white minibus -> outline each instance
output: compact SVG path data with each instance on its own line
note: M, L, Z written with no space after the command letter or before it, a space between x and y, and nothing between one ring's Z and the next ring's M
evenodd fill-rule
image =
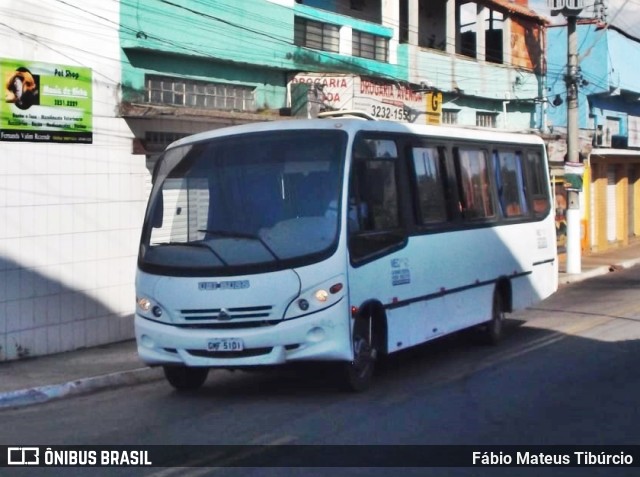
M534 304L556 291L558 278L555 229L545 144L536 134L422 125L340 117L305 120L286 120L229 127L186 137L170 145L157 163L141 237L136 283L135 331L139 355L146 364L163 367L167 381L178 390L202 386L211 368L242 369L312 361L333 362L333 373L348 388L359 391L371 384L375 362L390 354L466 328L477 327L488 342L496 343L501 336L505 313Z

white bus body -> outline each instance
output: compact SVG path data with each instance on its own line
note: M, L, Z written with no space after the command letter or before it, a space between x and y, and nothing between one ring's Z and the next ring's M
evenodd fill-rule
M135 328L139 354L144 363L163 366L168 380L177 389L200 387L210 368L238 368L281 364L298 361L338 361L339 374L351 389L361 390L370 383L374 362L383 356L471 326L483 327L490 342L499 340L504 313L529 306L551 295L557 288L556 239L544 142L536 135L340 118L336 119L296 120L238 126L190 136L169 146L156 169L141 240L137 275Z

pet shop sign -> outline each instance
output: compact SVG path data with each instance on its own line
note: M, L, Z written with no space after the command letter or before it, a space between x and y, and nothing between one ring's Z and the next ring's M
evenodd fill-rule
M0 78L2 82L3 96L0 106L0 141L8 141L75 143L92 143L92 72L91 68L7 59L0 59Z

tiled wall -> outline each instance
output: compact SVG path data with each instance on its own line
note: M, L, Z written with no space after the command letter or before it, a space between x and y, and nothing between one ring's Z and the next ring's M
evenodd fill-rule
M146 197L144 183L148 176L143 157L127 154L131 142L126 124L120 119L103 119L95 128L112 130L111 136L95 135L93 145L47 145L24 143L0 144L0 320L0 360L47 354L131 338L134 291L135 258Z
M146 197L145 183L149 177L144 156L131 155L133 135L124 120L117 117L122 65L118 33L119 2L90 3L77 0L62 3L54 0L0 0L3 22L12 27L0 26L0 58L65 65L76 65L92 69L93 144L62 144L0 141L0 361L53 353L133 338L134 283L137 246ZM36 11L38 15L24 15L24 11Z

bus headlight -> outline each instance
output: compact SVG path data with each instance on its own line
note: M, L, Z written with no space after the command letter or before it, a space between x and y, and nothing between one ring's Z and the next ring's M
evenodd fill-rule
M148 299L144 297L138 297L136 301L137 301L137 306L140 311L147 312L152 309L152 302Z
M285 319L296 318L300 316L302 311L304 314L313 313L332 306L343 298L345 289L344 285L346 278L344 275L339 275L319 283L317 282L310 286L305 288L301 292L291 304L285 314Z
M329 294L326 290L322 289L320 289L315 292L314 296L316 300L322 303L322 302L326 302L329 296Z
M151 315L156 318L162 317L163 313L163 308L150 299L145 297L137 297L136 302L138 310L141 315L149 317Z

